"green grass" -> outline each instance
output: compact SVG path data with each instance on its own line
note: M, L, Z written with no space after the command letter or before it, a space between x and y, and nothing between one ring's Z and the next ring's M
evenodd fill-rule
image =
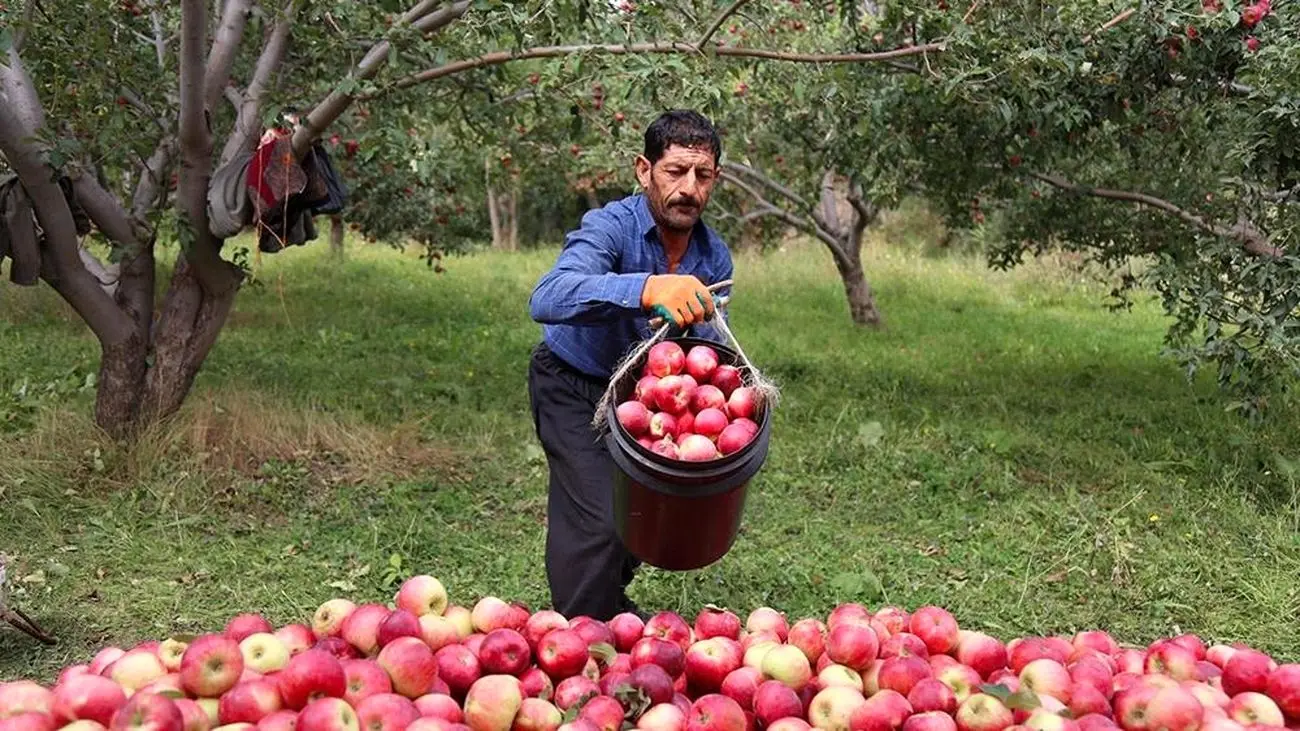
M1293 461L1300 457L1295 413L1282 407L1260 428L1236 420L1209 383L1187 384L1177 367L1159 356L1165 320L1149 302L1124 315L1104 310L1104 288L1047 265L1001 275L970 261L930 258L875 246L867 259L889 327L881 332L860 331L849 322L841 288L823 251L794 246L763 259L739 258L732 325L746 350L784 389L768 462L752 486L741 535L729 556L703 571L678 574L645 569L630 591L640 604L689 614L711 601L742 611L769 604L796 616L823 615L838 601L948 606L964 626L1009 636L1103 627L1134 644L1179 631L1253 644L1292 660L1300 658L1300 513ZM526 317L528 292L555 252L454 258L440 277L409 256L357 247L342 267L331 263L320 245L262 258L258 286L246 291L176 424L130 453L111 445L88 426L97 347L49 290L0 290L0 549L12 556L13 599L62 639L50 649L0 628L0 678L51 677L62 665L86 660L98 647L220 627L234 613L257 610L277 622L301 621L330 596L381 602L411 572L439 575L460 604L489 593L541 607L548 601L543 565L545 470L528 415L524 368L539 329Z

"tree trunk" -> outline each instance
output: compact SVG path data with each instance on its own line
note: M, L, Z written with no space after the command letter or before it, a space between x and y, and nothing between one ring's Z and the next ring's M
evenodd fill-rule
M508 201L508 213L509 217L508 238L508 250L513 252L518 250L518 235L519 231L518 220L518 188L515 187L510 190Z
M879 328L883 326L883 317L876 303L874 292L866 277L861 260L861 235L860 230L857 235L850 234L847 241L841 238L840 255L834 257L844 286L852 320L857 325Z
M587 205L590 210L598 209L601 207L600 200L595 190L594 186L585 188L584 192Z
M341 259L344 255L344 247L345 223L341 214L334 214L329 217L331 222L330 245L330 251L332 256Z
M146 381L147 369L147 342L141 333L137 333L118 345L102 347L95 408L95 420L98 426L115 438L129 438L136 429L140 402Z

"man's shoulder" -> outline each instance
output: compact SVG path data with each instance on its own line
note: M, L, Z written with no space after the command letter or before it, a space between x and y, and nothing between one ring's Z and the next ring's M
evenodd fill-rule
M633 230L641 222L641 209L643 205L643 194L635 193L616 200L609 201L599 207L591 209L584 213L582 217L582 223L583 227L592 226L607 228L612 227L625 227L629 230Z

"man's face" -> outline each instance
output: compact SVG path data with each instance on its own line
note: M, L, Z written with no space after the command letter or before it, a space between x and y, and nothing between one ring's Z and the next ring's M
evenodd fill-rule
M687 232L695 225L707 203L718 174L713 154L706 149L684 147L672 144L653 166L644 156L637 156L636 167L638 180L646 192L649 205L658 225L671 231Z

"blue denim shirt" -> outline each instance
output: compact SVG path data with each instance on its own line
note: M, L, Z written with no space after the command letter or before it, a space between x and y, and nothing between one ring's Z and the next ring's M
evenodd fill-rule
M641 309L641 294L650 274L669 274L667 258L656 233L656 226L644 194L636 194L584 213L580 227L566 235L565 243L554 267L539 280L530 298L530 316L543 326L543 340L559 358L586 374L607 380L620 359L642 340L654 334L648 323L650 316ZM701 221L697 224L675 274L694 274L707 286L733 277L733 263L727 246L715 232ZM690 327L690 335L725 343L725 337L709 323ZM715 297L728 295L730 287L715 291Z

